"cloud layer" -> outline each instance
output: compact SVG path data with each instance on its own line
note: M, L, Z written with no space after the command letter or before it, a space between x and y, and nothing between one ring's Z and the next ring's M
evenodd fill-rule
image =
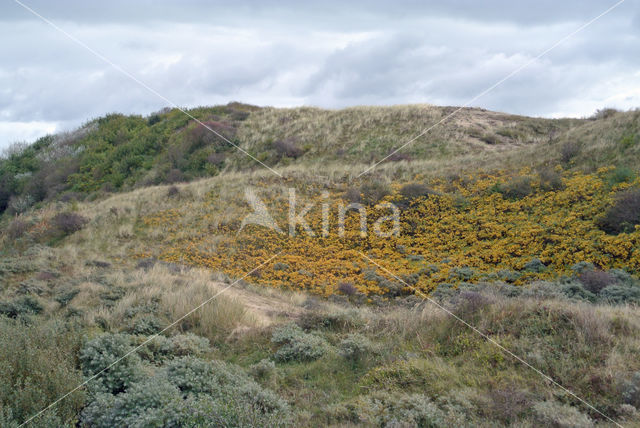
M281 106L316 105L329 108L360 104L391 104L420 102L460 106L615 3L601 1L529 2L460 0L448 2L416 1L355 1L344 7L344 2L328 1L309 6L303 2L269 1L222 2L131 2L28 1L24 3L180 106L210 105L235 100L256 104ZM15 140L31 140L54 130L68 129L107 112L150 113L168 104L12 1L0 4L0 148ZM484 108L538 116L584 116L605 105L625 109L640 106L640 12L637 2L629 0L473 104Z

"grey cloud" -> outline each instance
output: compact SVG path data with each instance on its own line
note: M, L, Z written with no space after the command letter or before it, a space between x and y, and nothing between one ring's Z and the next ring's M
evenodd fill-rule
M224 103L233 100L280 106L308 104L331 108L357 104L387 104L416 102L461 105L615 2L542 0L534 2L456 0L450 1L406 1L300 2L271 0L234 2L184 1L98 2L24 0L30 6L180 106ZM168 104L41 21L12 1L0 3L0 134L0 147L22 132L30 138L53 123L68 127L108 112L149 113ZM588 114L600 103L615 99L623 109L638 101L640 58L640 13L637 2L628 1L477 102L476 106L531 115ZM8 131L15 122L15 132Z

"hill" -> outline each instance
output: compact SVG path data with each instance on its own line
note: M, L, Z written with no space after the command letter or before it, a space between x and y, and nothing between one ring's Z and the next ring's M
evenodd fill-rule
M565 160L573 168L593 170L604 164L636 166L638 162L638 112L609 112L593 119L539 119L465 108L435 127L417 141L394 154L394 150L429 127L448 117L456 108L428 106L361 107L338 110L324 110L313 108L276 109L232 103L225 106L192 109L188 112L197 122L177 109L167 110L145 117L113 114L93 120L73 132L44 137L29 145L14 145L0 161L0 212L8 210L15 214L41 201L95 198L99 193L130 190L145 186L186 181L231 172L246 172L263 168L257 160L275 169L313 171L318 169L349 174L391 155L387 163L404 162L409 165L400 169L412 171L435 168L439 171L535 166ZM240 152L234 145L252 155L255 160Z
M426 128L450 115L456 108L429 106L359 107L340 110L263 108L234 103L224 106L188 110L207 127L172 109L145 117L113 114L91 121L72 133L45 137L31 145L16 147L0 160L3 212L0 222L0 426L17 426L26 421L35 426L492 426L640 426L640 279L640 181L638 177L640 112L603 111L589 119L539 119L465 108L367 173L360 174ZM282 232L242 221L254 211L246 189L258 197ZM304 216L309 230L300 224L287 234L294 190L297 212L312 204ZM391 233L393 224L387 203L398 208L398 234ZM363 236L360 210L340 211L357 202L367 214ZM232 146L238 146L283 176L276 175Z

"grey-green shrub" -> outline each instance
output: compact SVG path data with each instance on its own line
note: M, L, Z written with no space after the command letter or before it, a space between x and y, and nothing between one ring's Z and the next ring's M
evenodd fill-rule
M211 350L209 340L191 333L179 334L171 337L167 337L160 335L154 337L136 352L144 359L153 362L162 362L176 357L185 356L193 356L200 357L207 353ZM146 337L142 336L137 340L142 343L149 339Z
M412 395L398 394L378 393L373 395L365 397L356 404L356 413L359 421L367 425L385 427L413 427L436 428L445 426L445 415L443 411L425 395L419 394L410 394Z
M276 426L286 424L289 412L286 402L270 390L265 389L252 380L238 367L218 361L206 361L192 357L182 357L172 360L155 371L153 375L133 383L126 391L116 394L100 392L95 394L95 400L82 412L82 421L85 425L95 427L128 426L157 426L161 427L206 426L241 426L245 427Z
M343 357L353 362L360 362L377 351L376 350L372 342L366 337L357 333L353 333L344 338L340 343L338 347L338 353Z
M533 258L528 262L524 265L524 270L527 272L538 273L542 272L547 268L541 260L537 258Z
M271 341L280 346L274 355L274 358L279 361L308 361L315 360L325 355L329 348L328 343L321 337L314 334L305 333L301 328L294 324L288 324L278 328L273 333Z
M534 419L543 426L547 426L561 428L580 428L593 426L593 421L587 416L574 407L552 401L537 402L533 407Z
M632 405L638 409L640 406L640 372L635 372L631 378L623 383L622 394L623 399L626 404Z
M255 380L264 383L269 383L273 382L276 376L276 367L274 362L268 359L262 359L262 360L254 364L249 367L249 371Z
M636 286L620 285L611 285L601 290L599 296L601 300L608 303L617 304L627 303L640 305L640 287Z
M80 353L80 363L85 376L90 377L98 373L113 364L110 368L101 373L88 384L92 392L105 392L116 394L124 391L142 377L142 368L140 358L135 352L130 353L133 349L130 336L122 334L105 334L85 343Z

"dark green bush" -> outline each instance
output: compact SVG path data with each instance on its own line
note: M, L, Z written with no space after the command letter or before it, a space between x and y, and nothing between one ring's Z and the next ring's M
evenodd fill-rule
M166 323L162 320L154 315L149 314L135 319L132 323L127 330L130 333L138 335L151 335L155 334L159 332L165 327Z
M607 211L604 216L597 221L599 227L606 232L610 234L618 234L626 232L632 232L636 225L640 224L640 189L633 189L622 192L617 198L614 204Z
M610 186L612 186L623 183L627 183L633 181L636 175L634 171L627 167L623 166L619 166L612 170L607 177L607 180Z
M11 239L18 239L24 236L29 229L31 225L27 222L18 218L17 219L12 220L7 227L6 232L7 236Z
M260 382L263 384L268 384L272 383L275 379L276 375L276 367L274 362L268 359L263 359L257 363L250 366L249 371L255 380Z
M10 301L0 302L0 314L12 318L17 318L21 316L36 315L42 312L44 308L40 302L34 296L22 296Z
M531 260L527 262L524 266L524 271L528 272L537 273L543 272L546 268L544 264L540 259L536 258L532 258Z
M396 393L392 394L380 392L358 399L355 403L350 405L351 409L349 413L356 414L351 416L352 421L356 421L368 426L391 427L413 427L436 428L446 426L444 412L426 396L421 394L406 394Z
M533 409L534 419L539 426L554 427L564 427L569 428L588 427L593 426L593 421L586 415L582 413L576 408L569 405L560 403L555 401L545 401L534 404Z
M278 155L296 159L304 154L304 151L296 145L294 140L290 139L283 140L278 140L273 142L273 146L276 151Z
M138 354L144 359L153 362L159 362L168 360L176 357L189 356L201 357L211 351L210 344L208 339L189 333L167 337L160 335L154 337L144 346L138 350ZM141 343L149 339L143 335L138 341Z
M622 396L625 403L632 405L638 409L640 406L640 372L635 372L629 379L624 382L622 390Z

